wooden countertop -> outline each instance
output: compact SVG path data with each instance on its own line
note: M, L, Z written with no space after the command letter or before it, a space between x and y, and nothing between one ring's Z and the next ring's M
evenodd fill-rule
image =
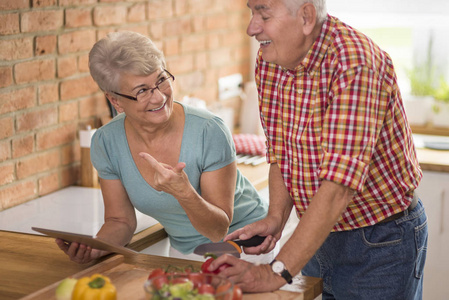
M28 299L50 299L41 294L42 289L48 293L49 289L53 294L53 290L59 281L76 274L80 275L95 271L107 270L106 266L110 266L110 261L121 255L109 255L94 263L80 265L69 260L67 256L58 248L53 238L29 234L0 231L0 299L4 300L17 299L24 297ZM160 267L165 267L170 264L182 267L201 264L199 262L141 254L128 258L123 261L128 264L143 266L148 269ZM301 287L302 293L295 293L293 298L291 292L280 291L280 295L276 292L278 299L297 299L312 300L322 292L322 282L319 278L301 277ZM148 236L153 237L159 235L162 228L155 225L153 229L153 234L147 232ZM143 246L142 240L137 235L131 245ZM256 299L246 294L243 299ZM287 298L278 296L287 294ZM29 297L30 294L38 296Z
M441 150L435 150L424 148L417 148L417 154L418 160L422 170L426 171L447 172L449 173L449 151Z

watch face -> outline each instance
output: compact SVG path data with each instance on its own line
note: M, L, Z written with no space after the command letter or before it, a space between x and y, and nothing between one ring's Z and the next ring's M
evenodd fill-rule
M272 270L276 273L281 273L284 269L284 264L280 261L275 261L272 265Z

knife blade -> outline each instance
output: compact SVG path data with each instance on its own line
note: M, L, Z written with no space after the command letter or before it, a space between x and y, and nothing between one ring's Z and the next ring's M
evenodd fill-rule
M204 255L207 253L212 253L218 256L225 254L229 254L239 258L242 251L241 247L251 247L260 245L266 238L261 236L257 235L245 240L239 240L241 239L231 241L212 243L201 244L194 249L194 253L200 255Z

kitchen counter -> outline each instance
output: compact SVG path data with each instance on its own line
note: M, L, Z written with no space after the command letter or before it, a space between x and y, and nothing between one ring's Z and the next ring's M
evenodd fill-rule
M40 291L51 289L51 295L58 281L75 274L83 274L91 269L102 273L107 271L108 261L112 260L121 255L109 255L94 263L80 265L70 261L55 243L53 238L43 236L20 233L0 231L0 299L5 300L18 299L27 296L26 299L49 299L49 297L30 297L29 294L40 294ZM198 267L201 263L192 261L150 255L138 254L124 259L126 263L140 266L144 265L149 269L171 265L182 267L190 265ZM276 293L278 299L295 299L312 300L322 292L322 282L319 278L305 277L301 276L301 292L294 293L292 298L292 292L280 291ZM270 299L273 297L263 298L244 295L244 299ZM138 239L131 242L130 247L136 250L135 245L140 243ZM286 298L278 295L286 295Z
M449 137L435 136L430 135L414 134L414 140L417 152L418 161L423 171L428 171L445 172L449 173L449 150L441 150L433 149L429 147L433 144L447 145L449 148Z

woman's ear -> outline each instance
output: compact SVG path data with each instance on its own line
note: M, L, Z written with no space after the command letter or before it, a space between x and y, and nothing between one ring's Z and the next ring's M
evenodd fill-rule
M312 34L313 31L317 23L317 14L315 6L311 3L307 2L298 11L299 16L298 16L303 22L303 31L304 35L308 36L308 35Z
M124 111L119 102L117 98L112 94L108 92L105 92L105 96L118 113L122 113Z

